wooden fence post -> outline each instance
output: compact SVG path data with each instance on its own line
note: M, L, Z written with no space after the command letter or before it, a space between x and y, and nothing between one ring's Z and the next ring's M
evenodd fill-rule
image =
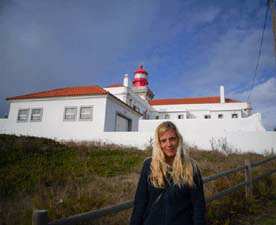
M246 166L245 171L245 179L247 183L245 190L246 188L246 197L247 199L251 197L252 197L253 188L252 183L252 172L251 165L249 160L246 160L245 165Z
M35 210L33 211L32 220L32 225L48 225L48 211L46 210Z

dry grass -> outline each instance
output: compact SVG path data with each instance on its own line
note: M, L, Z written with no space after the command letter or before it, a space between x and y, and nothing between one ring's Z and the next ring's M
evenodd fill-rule
M69 148L70 152L69 156L64 158L64 163L58 167L54 167L47 165L54 170L52 175L55 179L55 173L59 174L55 183L52 179L40 178L35 178L34 187L31 189L28 188L17 191L16 195L9 196L1 194L2 197L0 205L0 224L31 224L32 209L48 209L50 221L65 217L113 205L133 199L136 189L143 160L150 155L150 150L143 152L132 149L126 150L123 146L106 145L99 143L66 143L67 148ZM208 204L208 210L209 224L238 224L237 219L241 213L248 216L258 212L257 204L259 199L276 190L275 186L276 176L274 175L262 180L254 185L254 198L248 201L245 198L244 188L235 193ZM242 165L247 160L254 162L264 159L264 156L255 154L231 154L227 156L222 153L213 151L211 152L202 151L195 149L190 149L189 154L199 163L203 177L209 176ZM244 180L244 171L205 184L205 195L210 196L220 191L228 188ZM118 224L123 225L129 223L129 219L132 210L130 209L125 211L101 218L97 219L93 224ZM276 167L276 162L270 162L253 170L253 176L258 175L267 169ZM123 155L117 154L118 151L124 153ZM17 143L27 143L22 140ZM132 164L126 165L129 160ZM5 165L11 167L12 163ZM22 162L26 159L22 158ZM22 183L26 185L30 183Z

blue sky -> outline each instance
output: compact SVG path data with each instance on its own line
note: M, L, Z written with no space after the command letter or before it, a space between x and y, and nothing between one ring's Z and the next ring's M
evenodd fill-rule
M124 74L128 73L133 80L133 71L142 63L149 74L149 85L156 98L195 97L200 96L219 96L219 85L225 85L225 96L237 100L246 101L254 77L265 16L267 0L236 0L232 1L204 0L171 1L151 0L132 0L128 1L112 0L95 1L87 0L10 0L0 0L0 117L4 116L10 109L5 97L70 86L85 85L97 85L104 87L116 83L122 83ZM271 129L276 128L276 68L274 62L274 54L271 11L269 11L258 72L250 98L254 111L262 113L263 121L266 128Z

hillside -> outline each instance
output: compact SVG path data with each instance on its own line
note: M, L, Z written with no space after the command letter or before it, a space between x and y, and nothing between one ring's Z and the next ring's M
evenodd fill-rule
M139 172L144 159L150 155L150 149L144 152L134 149L100 143L59 143L50 139L8 135L0 135L0 193L1 199L0 224L31 224L32 209L48 209L50 220L54 220L87 211L112 205L133 199L139 177ZM254 197L249 201L245 201L244 189L218 200L208 204L208 216L209 224L237 224L243 219L259 213L260 199L271 198L276 194L275 182L276 176L274 175L262 180L254 185ZM208 152L190 148L189 153L199 164L204 177L239 166L247 160L254 161L263 160L265 156L254 154L231 154L227 156L218 152ZM244 171L216 180L205 185L205 195L209 196L244 180ZM96 224L128 224L131 209L120 213L97 220ZM276 167L276 162L271 162L265 165L253 170L253 176L260 174L267 168Z

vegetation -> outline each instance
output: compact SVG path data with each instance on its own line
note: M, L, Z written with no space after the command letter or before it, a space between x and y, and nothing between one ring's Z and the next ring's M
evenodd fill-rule
M73 143L60 143L49 139L9 135L0 135L0 224L31 224L32 210L37 209L47 209L49 213L49 219L53 220L112 205L132 199L134 196L143 160L151 154L150 148L144 152L136 149L93 142ZM254 184L254 197L248 200L245 199L244 188L239 191L208 204L208 216L209 224L248 224L244 221L254 221L254 215L260 216L261 208L269 202L276 205L276 190L275 186L276 176L272 175L261 180ZM254 161L262 160L265 156L254 154L225 154L215 151L208 152L190 148L189 153L199 164L204 177L239 166L247 160ZM205 193L207 197L230 187L244 180L244 173L240 172L205 184ZM131 209L119 213L98 219L95 224L128 224L131 211ZM253 176L261 174L268 168L275 168L276 162L270 162L253 170ZM272 218L265 218L268 222ZM271 224L263 222L259 224Z

